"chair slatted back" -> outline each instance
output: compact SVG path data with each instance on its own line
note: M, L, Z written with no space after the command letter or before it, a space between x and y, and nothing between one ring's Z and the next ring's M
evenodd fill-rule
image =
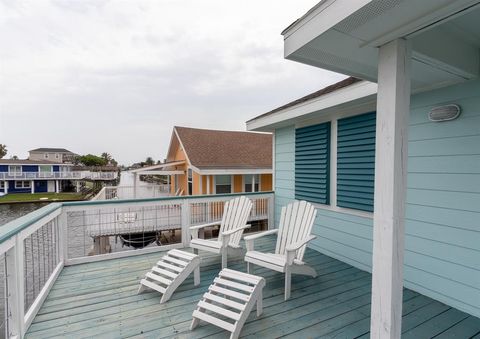
M317 211L311 203L304 201L295 201L282 208L278 234L275 254L286 254L286 247L297 242L307 238L311 234L313 223L314 223ZM306 249L306 245L297 250L295 259L302 261Z
M251 200L244 196L241 196L228 201L224 204L224 210L220 230L220 234L223 232L232 230L242 226L245 226L247 222L249 216L253 205ZM238 246L244 231L240 231L233 234L230 238L229 245L234 246ZM221 241L220 237L218 241Z

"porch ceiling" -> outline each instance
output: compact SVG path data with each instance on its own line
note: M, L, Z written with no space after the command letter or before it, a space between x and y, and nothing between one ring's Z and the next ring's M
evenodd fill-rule
M402 37L412 41L412 88L417 91L450 84L478 77L480 66L480 28L478 21L480 14L480 0L424 0L420 1L412 0L358 1L355 6L348 0L328 0L320 3L303 17L289 27L283 32L285 40L285 58L373 81L377 81L377 63L378 55L377 48L389 41Z

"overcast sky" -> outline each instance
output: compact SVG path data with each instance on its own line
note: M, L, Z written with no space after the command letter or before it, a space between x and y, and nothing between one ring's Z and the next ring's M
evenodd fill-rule
M80 154L110 152L122 165L140 161L151 155L156 160L165 157L173 125L230 130L244 130L246 120L344 78L340 75L283 59L282 30L316 4L319 0L244 0L240 1L212 0L159 0L155 1L57 0L0 0L0 143L8 144L9 156L26 157L29 149L40 147L63 147Z

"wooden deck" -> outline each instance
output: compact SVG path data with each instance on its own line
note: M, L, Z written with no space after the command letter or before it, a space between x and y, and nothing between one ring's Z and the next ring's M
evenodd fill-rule
M188 338L214 337L225 338L229 333L204 322L191 333L189 327L196 304L220 269L219 257L204 256L201 269L201 285L193 287L193 276L189 277L166 304L159 304L160 295L156 293L136 294L140 280L162 254L145 255L66 267L55 284L27 333L27 338L52 338L56 337L79 338L163 338L167 337ZM294 275L292 282L292 297L288 302L283 301L284 286L283 275L258 267L254 273L267 278L267 284L264 290L264 314L257 320L253 311L241 333L241 337L272 338L282 337L301 338L369 338L369 325L371 277L369 273L361 271L349 265L309 249L304 259L315 268L319 275L316 279ZM480 338L480 319L476 318L417 293L406 289L404 293L403 320L403 338ZM245 271L245 263L240 258L229 261L229 268ZM273 250L274 242L266 239L259 247L263 250Z

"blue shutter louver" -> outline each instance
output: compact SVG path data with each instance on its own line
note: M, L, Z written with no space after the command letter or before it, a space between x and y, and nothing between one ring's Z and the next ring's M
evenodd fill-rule
M316 203L325 204L329 204L329 179L330 145L330 122L296 129L295 138L295 199L300 200L305 200Z
M372 212L373 212L374 190L375 150L376 116L375 112L338 120L337 155L337 206Z

